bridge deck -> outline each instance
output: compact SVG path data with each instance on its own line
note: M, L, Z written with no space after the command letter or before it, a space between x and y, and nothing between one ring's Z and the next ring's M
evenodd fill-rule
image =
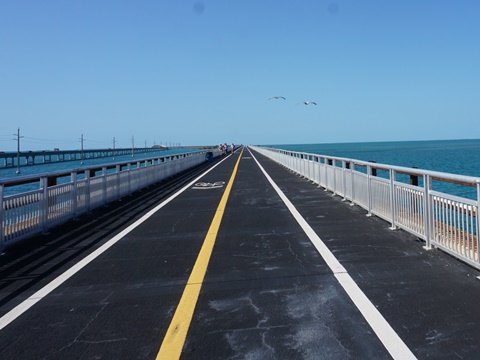
M244 150L217 162L200 179L184 178L158 185L54 230L50 233L8 250L0 259L0 359L148 359L163 358L202 359L370 359L407 358L413 354L417 358L478 358L480 347L480 310L477 304L480 297L480 284L477 271L437 250L426 251L415 237L401 230L391 231L385 222L375 217L367 217L364 210L344 202L260 155ZM280 190L280 195L261 170L259 163ZM208 263L206 274L201 270ZM201 182L208 186L194 186Z

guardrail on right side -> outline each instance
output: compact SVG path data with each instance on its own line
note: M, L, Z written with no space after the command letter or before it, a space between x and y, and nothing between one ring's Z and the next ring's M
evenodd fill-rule
M480 252L479 241L480 225L478 220L480 192L480 178L375 163L358 160L255 146L249 146L253 149L279 163L298 174L352 203L360 206L367 210L367 215L375 215L389 222L392 229L402 228L425 241L425 248L429 249L434 246L450 254L475 267L480 269ZM454 184L461 187L468 187L471 198L455 195L447 192L446 185Z

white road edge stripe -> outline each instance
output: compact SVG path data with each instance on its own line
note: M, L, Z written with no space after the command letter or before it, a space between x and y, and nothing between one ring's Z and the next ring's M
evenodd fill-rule
M25 312L43 298L71 277L112 246L137 227L159 210L170 202L175 198L193 185L204 176L227 159L231 155L229 155L189 183L177 192L165 200L118 234L109 240L103 245L80 261L46 285L0 318L0 331Z
M393 358L403 360L416 358L412 352L361 290L337 259L298 211L261 165L249 149L248 149L253 158L267 179L283 201L287 207L319 252L330 268L341 285L357 307L385 347Z

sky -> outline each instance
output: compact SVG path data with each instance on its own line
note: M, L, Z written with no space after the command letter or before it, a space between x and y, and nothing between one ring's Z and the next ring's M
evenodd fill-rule
M462 139L480 139L480 0L337 0L197 0L0 0L0 151L16 151L19 128L21 149L80 149L82 134L85 148L140 147L156 144L192 146L224 143L247 144L293 144ZM286 100L268 99L274 96L284 96ZM314 101L317 105L304 105L302 101Z

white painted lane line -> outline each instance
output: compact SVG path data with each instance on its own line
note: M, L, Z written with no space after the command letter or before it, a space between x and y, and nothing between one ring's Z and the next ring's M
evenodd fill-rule
M203 177L228 158L227 156L225 158L193 180L181 189L151 210L134 223L109 240L103 245L70 268L14 308L9 312L0 318L0 331L16 319L39 301L46 296L96 258L149 218L156 212L162 208L186 190L196 183Z
M408 359L417 359L414 355L377 309L362 291L324 243L281 190L253 155L249 149L248 149L253 158L265 176L314 245L330 268L341 285L357 307L392 357L395 359L407 360Z

